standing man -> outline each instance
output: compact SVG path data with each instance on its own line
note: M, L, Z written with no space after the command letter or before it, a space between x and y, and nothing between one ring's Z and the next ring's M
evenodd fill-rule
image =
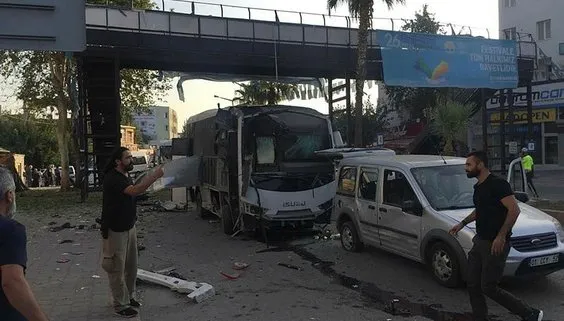
M467 157L465 168L468 178L478 178L478 183L474 186L474 194L473 198L475 210L460 223L454 226L449 232L455 236L463 227L471 222L476 221L476 235L473 240L473 246L468 255L468 270L467 283L473 314L475 321L487 321L488 309L484 294L513 313L519 316L525 321L543 321L543 312L529 306L508 292L500 288L498 284L503 274L507 257L510 249L509 243L512 229L520 213L518 205L510 185L507 181L490 173L487 156L482 150L470 153Z
M136 196L141 194L160 177L164 174L162 167L157 167L153 172L148 174L140 183L134 185L127 173L133 169L132 156L128 148L120 147L113 153L105 170L103 185L103 204L101 224L101 230L103 238L103 258L102 267L108 274L115 310L118 315L129 318L134 317L139 313L134 308L139 308L140 304L135 299L135 285L137 274L137 258L138 254L136 229L135 224L137 219L136 208Z
M534 193L535 197L539 198L539 195L533 183L534 171L534 162L532 156L528 153L528 149L526 148L522 148L520 155L522 159L522 165L524 169L526 174L527 184L530 189Z
M8 321L49 321L42 311L34 296L30 287L25 278L25 271L27 262L26 239L26 234L25 227L12 219L16 211L16 198L15 191L16 189L12 174L7 168L0 166L0 277L1 281L0 296L0 319Z

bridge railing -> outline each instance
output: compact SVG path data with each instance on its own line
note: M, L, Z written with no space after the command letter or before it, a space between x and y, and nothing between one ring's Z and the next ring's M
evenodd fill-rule
M177 36L212 38L218 38L232 40L243 40L261 42L289 43L336 47L356 47L357 43L358 33L356 29L345 27L332 27L294 23L290 23L243 19L244 18L231 18L193 14L179 13L172 11L142 10L128 10L124 9L89 5L86 9L86 22L87 28L111 30L117 31L147 33ZM369 37L369 47L377 47L376 32L372 31Z
M88 5L86 11L86 23L88 28L101 28L109 30L162 34L166 35L228 39L264 42L295 43L323 46L335 46L356 47L358 35L357 30L357 21L349 16L317 14L282 10L262 9L228 5L182 0L156 0L157 6L154 10L139 10L134 8ZM369 34L369 47L377 48L376 29L391 30L397 29L404 23L404 19L384 18L374 18L372 28ZM449 24L450 29L455 25Z

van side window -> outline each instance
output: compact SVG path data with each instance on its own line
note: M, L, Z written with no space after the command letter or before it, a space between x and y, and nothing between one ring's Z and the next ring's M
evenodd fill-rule
M359 180L359 198L366 200L372 201L376 201L376 195L378 183L378 169L369 169L371 170L362 171Z
M339 178L338 189L338 193L354 196L355 192L356 184L356 175L357 171L355 167L343 167L340 172Z
M416 201L416 196L413 190L404 174L398 171L390 170L385 170L384 173L383 199L383 203L389 205L398 207L402 208L402 203L406 201Z

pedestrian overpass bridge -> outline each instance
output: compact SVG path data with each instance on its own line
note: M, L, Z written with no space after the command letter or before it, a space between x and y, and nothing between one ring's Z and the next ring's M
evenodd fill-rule
M191 13L179 13L170 11L125 9L87 5L86 10L86 33L87 49L80 55L86 58L101 58L118 60L120 68L135 68L191 72L222 73L245 75L262 75L288 77L344 78L355 73L358 31L350 27L350 18L343 17L349 27L326 26L329 16L318 15L323 18L321 25L280 22L278 11L272 10L274 21L252 20L251 10L246 18L226 17L223 13L225 6L217 5L221 10L220 16L195 14L197 3L191 2ZM375 31L371 31L368 38L367 79L378 80L382 79L381 56L377 43ZM302 14L296 13L302 21Z

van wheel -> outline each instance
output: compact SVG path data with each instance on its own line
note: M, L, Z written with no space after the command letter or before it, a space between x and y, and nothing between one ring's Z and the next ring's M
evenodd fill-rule
M428 265L436 281L440 284L446 287L453 288L457 287L461 285L461 275L460 264L457 257L452 249L447 245L441 242L440 242L433 245L428 256Z
M233 219L232 212L229 205L228 204L224 204L221 209L222 223L223 230L225 234L230 235L232 235L234 231L234 224Z
M342 247L346 250L352 252L358 252L363 249L363 245L360 241L356 228L353 222L349 221L342 224L340 231L340 236Z

